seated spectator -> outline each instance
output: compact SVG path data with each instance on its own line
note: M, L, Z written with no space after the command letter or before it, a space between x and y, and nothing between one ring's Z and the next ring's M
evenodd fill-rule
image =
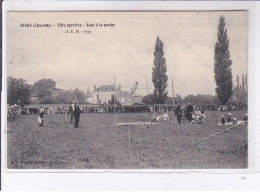
M167 113L164 113L162 116L162 120L165 121L169 120L169 117Z
M231 123L232 121L232 114L230 113L228 113L227 119L227 123Z
M237 124L237 122L236 118L233 118L232 120L233 124Z
M246 122L248 121L248 114L245 114L243 118L243 121Z
M221 115L221 123L220 121L218 125L225 125L225 119L224 115Z

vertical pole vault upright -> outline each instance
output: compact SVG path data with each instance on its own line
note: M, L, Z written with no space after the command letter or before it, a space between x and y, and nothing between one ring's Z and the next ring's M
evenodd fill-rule
M171 76L172 78L172 90L173 100L172 104L173 102L173 123L176 124L175 116L174 107L174 102L175 104L174 99L174 93L173 80L173 76Z
M148 86L147 75L146 77L146 81L147 91L147 95L149 95L149 91Z
M116 105L115 107L116 101L116 90L115 92L116 88L115 79L115 73L114 75L114 103L113 101L114 105L114 126L116 126Z

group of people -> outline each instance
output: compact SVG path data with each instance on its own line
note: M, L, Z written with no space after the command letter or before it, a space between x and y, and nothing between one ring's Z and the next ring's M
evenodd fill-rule
M225 116L223 115L221 115L221 120L218 125L230 125L237 124L237 120L234 116L233 118L231 113L228 113L228 115L226 119L225 120ZM245 114L242 120L243 122L247 122L248 120L248 114Z
M71 124L73 124L73 119L74 121L74 127L77 128L79 127L80 114L81 112L79 105L79 101L77 100L73 102L69 105L69 112L71 116ZM40 127L43 127L44 121L44 115L46 111L47 110L43 107L41 107L38 112L38 122Z
M183 118L188 119L190 125L191 123L192 125L192 113L194 109L193 105L189 102L188 101L188 105L183 108L182 107L180 104L181 103L178 103L175 110L175 114L177 118L178 123L181 124L182 117L185 117Z
M69 111L71 115L71 124L73 124L73 117L74 119L74 127L77 128L78 128L80 117L81 110L80 109L79 105L79 101L76 100L73 104L73 101L69 106Z
M163 114L159 114L157 117L153 116L151 117L151 121L159 122L162 121L168 121L169 119L169 117L167 113L165 111Z
M81 113L114 113L114 111L118 113L135 113L150 112L150 110L149 106L145 105L122 105L114 107L113 105L105 104L101 104L97 105L79 105ZM39 109L42 108L44 109L44 114L63 114L70 113L68 105L60 105L56 106L52 105L43 105L39 106L22 106L23 110L22 114L24 115L39 114Z

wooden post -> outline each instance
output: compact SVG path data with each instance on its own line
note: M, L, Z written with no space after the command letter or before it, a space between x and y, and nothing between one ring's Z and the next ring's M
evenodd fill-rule
M67 119L67 111L65 109L65 116L66 124L68 122Z

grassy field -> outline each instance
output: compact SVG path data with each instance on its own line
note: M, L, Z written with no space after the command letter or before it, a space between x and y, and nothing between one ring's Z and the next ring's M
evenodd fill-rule
M194 124L190 125L185 121L180 125L173 125L172 121L168 121L156 126L135 126L131 127L130 150L129 149L129 127L113 127L114 118L114 114L81 114L80 123L80 128L74 130L73 125L66 123L64 115L59 116L55 114L55 119L50 115L45 115L45 126L42 128L38 127L37 119L37 115L33 115L23 116L11 122L8 122L8 168L37 169L112 169L154 169L161 168L165 169L192 168L246 168L247 166L247 130L247 125L241 126L236 128L196 145L192 143L224 129L229 126L218 126L217 124L221 114L228 114L221 112L206 112L208 118L205 124ZM122 114L117 114L117 122L142 121L148 121L149 117L149 113L124 113ZM246 112L231 112L239 120Z

